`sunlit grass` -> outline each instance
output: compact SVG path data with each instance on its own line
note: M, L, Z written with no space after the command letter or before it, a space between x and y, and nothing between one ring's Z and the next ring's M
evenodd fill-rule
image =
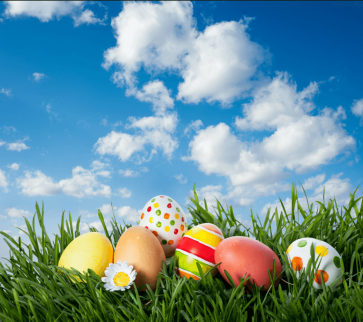
M251 294L245 291L242 283L237 288L229 286L220 275L214 278L209 273L199 281L180 279L175 272L175 259L160 273L156 290L148 288L146 292L131 291L110 293L106 291L100 278L92 271L85 275L75 271L71 273L56 266L62 253L69 243L80 234L80 216L73 229L71 213L66 220L64 212L59 226L59 233L53 238L48 237L45 227L44 204L41 210L36 203L36 213L30 223L25 217L26 229L22 231L29 237L30 244L25 244L20 237L16 240L6 233L1 232L11 251L11 258L4 264L0 264L0 321L205 321L363 321L363 202L359 210L357 205L360 199L355 196L356 190L351 196L349 204L339 208L335 200L318 202L318 209L314 212L311 204L306 212L299 203L296 190L293 184L292 195L291 214L286 213L285 206L280 214L274 209L268 211L263 221L251 212L252 227L247 228L235 218L232 207L225 207L217 200L217 207L211 212L206 203L202 207L194 188L194 198L191 198L192 204L188 207L193 219L189 228L200 223L209 222L218 226L223 232L226 238L232 236L242 236L253 237L273 249L280 259L283 267L282 279L278 288L270 288L267 293L255 288ZM311 267L298 279L289 265L285 251L293 241L303 237L310 237L322 240L333 246L342 256L342 284L317 290L312 288L313 278L306 278L314 272ZM115 216L111 222L112 230L108 231L102 214L99 210L99 215L105 234L114 246L127 227L116 222ZM41 231L35 232L36 221L40 224ZM77 282L76 276L85 282Z

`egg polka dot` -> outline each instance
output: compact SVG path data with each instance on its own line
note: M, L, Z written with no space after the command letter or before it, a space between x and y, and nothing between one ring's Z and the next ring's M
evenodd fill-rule
M173 240L169 240L168 243L168 245L171 245L175 242Z
M170 227L168 226L166 226L165 229L166 232L169 232L170 231Z
M302 258L298 257L294 257L291 261L291 263L293 270L298 271L300 271L303 267L303 262Z
M323 279L325 284L329 279L329 276L327 272L323 270L318 270L316 275L315 276L314 280L317 284L321 285L322 283L321 277L321 273L322 273Z
M164 216L165 219L169 219L170 215L169 213L165 213Z
M181 225L180 227L181 231L184 231L184 225Z
M334 256L333 260L334 264L337 268L341 268L340 258L338 256Z
M156 231L152 231L153 234L157 237L158 236L158 232Z
M297 246L300 247L305 247L307 245L307 241L303 240L302 240L298 242Z
M182 235L182 238L185 234L184 232Z
M178 229L175 229L174 232L175 236L178 232Z
M149 229L148 226L145 226L146 229Z
M162 240L162 244L165 245L167 244L167 240Z
M290 244L287 250L286 249L286 254L288 254L291 250L293 248L293 244Z
M169 198L168 199L171 203L173 200Z
M149 206L147 209L148 212L150 212L152 208Z
M175 223L174 219L173 221L172 219L170 222L170 226L171 224L173 226Z
M162 225L162 224L159 220L159 223L158 221L156 225L159 229Z
M153 202L157 199L154 198L150 201Z
M159 206L158 202L157 204L156 202L154 205L155 208L158 208Z
M149 220L150 223L153 223L153 217L150 217Z
M181 218L182 222L184 222L184 217Z
M179 214L175 214L175 219L179 219Z
M144 213L141 214L141 219L145 218L144 217Z
M180 211L180 210L177 206L176 209L179 213Z
M172 208L172 206L170 202L167 206L168 208Z
M159 208L156 212L156 215L159 216L161 215L161 211Z
M324 257L324 256L328 255L329 252L328 248L327 248L324 246L320 246L322 245L318 246L315 249L315 251L319 256Z

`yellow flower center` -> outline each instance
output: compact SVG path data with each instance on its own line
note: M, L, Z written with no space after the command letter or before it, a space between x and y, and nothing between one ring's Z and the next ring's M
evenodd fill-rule
M125 273L123 272L119 272L114 276L113 280L116 286L119 286L124 287L128 285L130 281L130 280L129 276Z

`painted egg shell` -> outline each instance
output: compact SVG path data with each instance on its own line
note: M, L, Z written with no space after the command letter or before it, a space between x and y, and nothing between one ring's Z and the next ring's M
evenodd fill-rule
M104 272L109 265L109 264L113 262L113 248L111 243L107 237L100 233L96 232L89 232L74 239L66 248L62 254L57 266L70 269L73 268L81 272L87 272L88 269L92 269L97 275L101 277L105 276Z
M249 277L251 278L244 283L250 290L253 283L258 287L263 286L262 290L267 291L271 285L269 274L273 275L273 261L275 258L275 276L280 275L282 268L281 263L274 251L264 244L251 238L239 236L235 236L226 239L219 244L215 252L215 259L216 263L222 262L217 268L225 280L230 284L228 279L224 271L225 270L230 274L236 286L240 284L241 279L246 274L245 278ZM278 278L275 283L275 288L279 284L280 278Z
M147 284L154 290L157 284L157 277L161 270L163 265L162 262L166 260L164 252L157 238L148 230L143 227L137 226L129 228L123 233L118 242L115 249L114 260L115 264L119 260L123 262L127 261L135 269L136 273L135 285L139 287ZM146 287L140 290L145 291Z
M175 255L177 258L177 271L181 277L192 278L198 281L201 277L198 268L197 263L199 263L205 275L215 264L215 258L214 260L215 251L218 245L224 238L220 229L216 226L210 223L206 223L196 226L188 231L180 241L176 250ZM216 269L212 272L212 276L216 275L218 271Z
M143 208L140 220L139 225L148 229L157 237L161 244L167 257L174 255L178 243L187 230L187 222L186 217L182 209L178 203L170 197L161 195L162 196L157 196L151 199Z
M319 260L320 264L316 269L317 271L314 278L313 287L317 289L322 289L321 273L323 274L323 278L326 286L330 285L341 276L342 272L341 271L340 259L341 257L337 251L332 246L325 242L314 238L303 238L295 241L289 246L286 252L288 256L290 264L297 274L298 277L303 268L307 269L308 262L311 257L310 250L311 245L313 245L315 252L315 261L320 256Z

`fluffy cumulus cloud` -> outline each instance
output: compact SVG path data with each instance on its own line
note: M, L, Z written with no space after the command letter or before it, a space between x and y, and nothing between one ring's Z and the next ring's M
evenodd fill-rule
M339 106L336 111L329 108L323 109L319 114L313 116L310 112L315 108L312 99L318 88L314 82L300 92L296 92L296 85L290 82L287 74L279 74L266 86L259 89L254 95L251 103L243 105L244 118L236 118L236 127L245 131L268 130L273 133L259 141L242 141L232 132L230 127L224 123L208 127L198 132L189 144L190 156L182 159L195 161L201 171L207 174L215 174L228 177L236 197L243 194L249 198L259 195L270 194L289 189L282 181L292 172L300 173L327 164L340 154L355 147L355 139L346 133L341 122L345 117L344 110Z
M352 186L349 179L347 178L342 179L341 177L344 173L338 173L340 174L333 175L325 182L325 175L319 175L310 178L305 182L308 187L310 186L309 190L314 190L311 194L308 193L308 197L309 205L314 204L313 211L316 211L320 206L314 202L318 201L323 202L323 192L325 187L325 192L324 196L326 205L330 199L331 200L336 199L338 206L348 206L350 199L350 194L352 191ZM280 200L276 200L276 201L272 203L268 203L263 207L261 211L261 215L265 215L270 207L271 208L271 212L275 212L276 207L279 214L284 211L283 210ZM287 214L290 214L292 210L292 202L291 198L287 198L283 202ZM298 200L303 209L307 212L308 208L305 196L300 196ZM297 209L295 206L296 211L297 213Z
M18 170L20 166L18 165L20 164L15 163L11 163L13 164L6 166L10 169L16 171Z
M182 184L186 184L188 180L189 179L182 174L175 174L174 177L178 182Z
M11 89L2 88L0 91L0 93L5 95L9 97L10 97L12 96L11 91Z
M59 19L64 16L70 16L74 21L74 25L78 26L82 24L92 24L103 23L107 16L107 15L102 19L96 17L92 11L88 9L84 9L86 3L83 1L30 1L32 2L24 1L5 1L5 6L6 8L4 14L7 18L14 17L25 16L38 18L42 22L48 22L54 18Z
M197 121L192 121L184 130L184 134L188 136L189 136L189 132L190 133L193 131L198 131L203 125L203 124L201 120L195 120Z
M7 147L6 145L7 150L20 152L20 151L29 149L29 147L22 141L29 139L27 138L23 139L25 140L18 140L17 142L7 143Z
M13 207L15 208L9 208L4 211L8 214L7 215L13 218L20 218L25 216L26 217L31 215L31 213L29 211L20 209Z
M258 73L258 67L266 59L266 52L261 46L251 40L247 32L249 17L244 20L218 23L209 26L202 32L197 31L195 19L193 17L193 6L191 2L163 2L159 3L141 2L125 2L123 9L117 17L112 19L112 24L117 42L116 46L105 51L103 66L107 69L114 64L118 68L113 76L114 82L121 86L127 85L127 95L133 95L141 100L145 100L145 96L136 89L137 79L136 73L143 67L148 73L156 73L170 71L182 77L184 81L179 84L177 98L188 103L197 103L204 99L208 102L218 101L224 105L250 90ZM149 89L154 91L158 87L162 88L159 81L155 81Z
M132 194L132 192L128 189L125 187L123 188L119 188L117 192L118 192L119 195L123 198L130 198Z
M7 185L8 187L8 183L5 172L4 171L0 169L0 187L4 192L8 192Z
M99 169L95 170L95 169L88 170L78 166L72 169L72 177L67 179L60 180L59 182L55 182L52 178L45 175L40 170L32 172L26 171L24 177L17 179L17 183L23 194L30 196L42 195L43 196L50 196L62 193L79 198L94 196L111 197L111 189L110 187L99 182L97 177L108 177L110 172Z
M354 100L354 101L351 107L351 110L354 115L361 118L361 126L363 123L363 99L359 99L361 100Z
M102 155L108 154L116 156L123 162L127 161L135 154L144 150L147 146L151 146L152 150L148 158L137 156L137 159L139 163L150 160L153 155L160 149L166 157L171 158L173 152L178 146L177 140L173 134L175 130L178 119L176 113L166 113L166 114L147 117L137 119L133 117L129 119L130 123L127 127L127 129L133 129L137 132L134 134L113 131L104 137L98 139L95 145L96 152Z
M119 217L126 221L125 222L129 221L130 222L136 222L140 219L139 217L140 213L141 212L128 206L123 206L118 209L117 212L118 217Z
M139 172L129 169L125 169L127 170L120 170L118 171L122 176L127 177L135 177L139 176Z

